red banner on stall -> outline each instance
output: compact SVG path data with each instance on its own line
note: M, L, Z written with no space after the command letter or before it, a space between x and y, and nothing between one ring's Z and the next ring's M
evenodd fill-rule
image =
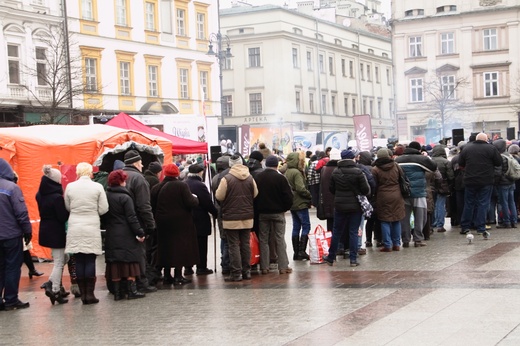
M370 115L366 114L362 115L353 115L354 130L354 134L357 145L359 151L369 151L373 149L372 133Z

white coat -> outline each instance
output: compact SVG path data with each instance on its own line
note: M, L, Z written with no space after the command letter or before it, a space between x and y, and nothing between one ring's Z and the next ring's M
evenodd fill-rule
M64 193L65 207L70 213L68 221L68 226L65 253L80 253L102 255L102 245L100 227L100 216L108 212L109 207L105 191L102 185L92 181L88 176L82 176L76 181L68 184Z

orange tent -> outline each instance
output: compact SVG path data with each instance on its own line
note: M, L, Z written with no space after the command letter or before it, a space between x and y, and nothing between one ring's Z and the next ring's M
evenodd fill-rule
M18 183L24 195L33 227L33 247L32 254L40 258L51 259L50 250L38 245L39 218L38 208L35 198L42 175L42 168L44 164L50 164L64 172L74 166L81 162L86 162L99 165L103 157L108 155L117 150L121 151L133 147L144 148L164 163L172 163L172 142L161 137L135 131L122 129L103 125L38 125L38 126L7 128L0 128L0 157L6 160L13 168L19 177Z

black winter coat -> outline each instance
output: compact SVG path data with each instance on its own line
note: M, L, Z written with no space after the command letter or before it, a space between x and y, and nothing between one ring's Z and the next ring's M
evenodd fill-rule
M255 200L256 209L259 214L270 214L283 213L287 211L291 208L293 200L293 192L285 176L281 174L275 169L266 168L265 170L256 175L255 179L258 190L258 194Z
M134 202L135 211L142 228L148 233L152 233L155 228L155 223L150 203L150 189L149 185L141 172L131 165L127 165L122 169L128 176L126 183L126 187L130 193Z
M361 208L356 196L359 195L368 195L370 192L370 187L366 177L362 170L356 167L356 163L352 160L338 160L338 167L333 172L329 189L335 196L334 202L335 210L340 212L347 213L361 212Z
M495 167L501 167L502 163L502 159L497 148L491 144L481 140L476 140L476 141L466 144L460 154L458 164L465 170L464 175L464 182L465 186L480 186L493 185L495 180Z
M40 216L39 239L39 245L45 247L58 249L65 248L66 240L66 221L68 220L69 214L65 207L63 195L63 189L61 184L54 181L46 176L42 176L39 189L36 195L36 199Z
M212 224L209 215L210 213L216 219L218 212L216 208L206 185L202 182L202 178L199 176L194 176L188 175L186 182L190 189L191 193L197 195L200 204L192 209L192 214L194 223L197 230L197 236L207 236L211 235Z
M317 209L317 217L321 220L330 219L334 217L334 194L330 192L330 189L329 189L333 171L337 168L338 160L331 160L321 169L320 178L320 186L319 203Z
M107 197L109 205L109 211L101 217L106 230L105 247L105 260L107 263L116 262L124 262L128 263L135 262L139 262L142 255L142 250L143 244L136 239L136 236L141 237L145 235L136 215L132 198L130 192L123 186L107 187Z

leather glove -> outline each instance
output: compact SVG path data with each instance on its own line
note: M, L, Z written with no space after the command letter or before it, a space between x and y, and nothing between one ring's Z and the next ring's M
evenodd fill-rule
M23 236L24 241L26 246L28 245L32 238L32 233L24 233Z

